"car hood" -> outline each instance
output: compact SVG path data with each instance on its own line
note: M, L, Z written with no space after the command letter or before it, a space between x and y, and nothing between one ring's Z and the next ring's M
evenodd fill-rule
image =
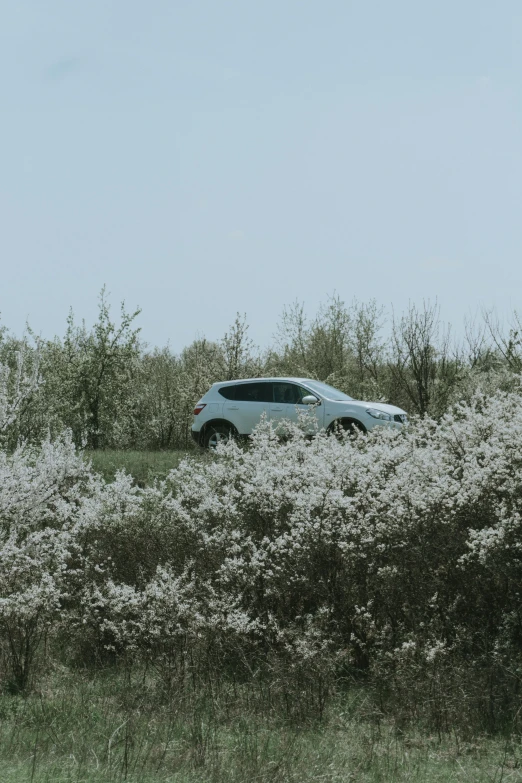
M391 415L400 414L406 414L406 411L396 406L380 402L367 402L355 400L350 402L344 401L332 401L336 406L343 407L354 407L366 409L373 408L382 411Z

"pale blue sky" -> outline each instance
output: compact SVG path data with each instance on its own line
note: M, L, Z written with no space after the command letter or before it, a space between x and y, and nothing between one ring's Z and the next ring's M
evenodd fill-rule
M399 311L412 301L438 297L444 316L456 324L479 306L522 309L522 4L514 0L389 1L229 0L18 0L1 5L0 44L0 310L2 323L21 334L26 319L46 337L63 334L69 305L89 322L95 317L97 293L105 282L116 310L120 299L143 308L140 321L146 341L180 349L198 334L219 338L238 310L247 312L254 340L268 344L283 305L303 299L310 314L335 289L345 300L374 298Z

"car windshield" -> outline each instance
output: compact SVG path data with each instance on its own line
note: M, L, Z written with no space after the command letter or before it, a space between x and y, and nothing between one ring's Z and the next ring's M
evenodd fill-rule
M307 387L330 400L341 401L349 401L355 399L348 395L329 385L315 380L306 380L305 383Z

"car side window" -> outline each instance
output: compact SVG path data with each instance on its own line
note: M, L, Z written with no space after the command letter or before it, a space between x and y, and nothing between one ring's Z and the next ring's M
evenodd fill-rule
M300 395L299 403L301 403L302 398L306 396L312 396L316 397L316 395L312 392L302 387L299 387L299 391Z
M236 386L236 393L235 400L237 401L250 402L272 402L272 384L268 382L254 382L241 384Z
M235 386L229 386L227 387L222 387L218 390L220 395L224 397L229 400L234 400L237 387Z
M273 384L274 390L274 402L286 404L297 404L301 402L302 396L300 387L295 384L287 382L276 382Z

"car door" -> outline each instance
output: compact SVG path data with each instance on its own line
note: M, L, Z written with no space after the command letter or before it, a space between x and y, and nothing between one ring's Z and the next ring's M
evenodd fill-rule
M234 425L240 434L250 434L261 419L264 412L268 420L270 413L270 406L272 399L271 381L256 381L234 384L234 398L225 400L223 412L226 419ZM229 392L232 387L228 387Z
M324 411L324 407L318 399L318 405L307 405L302 403L303 397L313 394L298 384L287 381L273 381L273 401L270 407L270 415L271 421L276 422L284 419L297 422L299 418L299 412L306 413L310 416L310 426L306 428L312 431L323 426Z

